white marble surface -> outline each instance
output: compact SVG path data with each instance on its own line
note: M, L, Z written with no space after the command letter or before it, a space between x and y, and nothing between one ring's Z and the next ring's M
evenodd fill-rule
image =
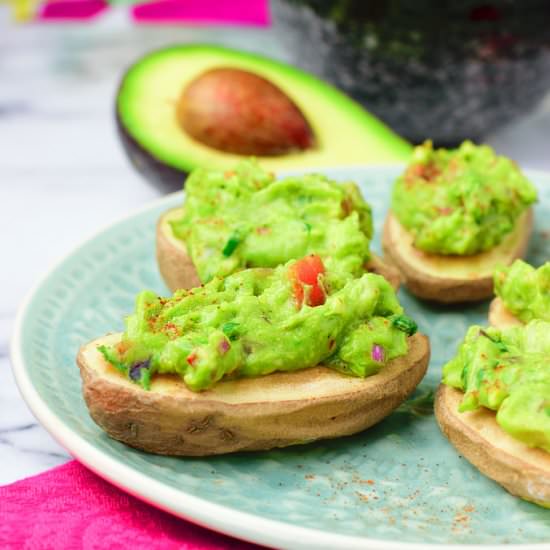
M287 60L291 57L287 45L270 30L131 27L123 12L113 12L99 23L88 26L55 25L41 26L14 26L9 19L6 5L0 4L0 238L2 258L0 272L0 483L5 484L45 470L69 460L69 456L36 422L21 398L12 377L8 355L9 340L17 307L27 290L49 265L102 225L157 196L159 192L141 179L128 165L116 138L112 113L115 90L123 68L143 52L165 44L199 40L230 45L263 52ZM540 109L488 139L498 150L513 157L525 166L550 170L550 156L547 151L550 122L550 96Z

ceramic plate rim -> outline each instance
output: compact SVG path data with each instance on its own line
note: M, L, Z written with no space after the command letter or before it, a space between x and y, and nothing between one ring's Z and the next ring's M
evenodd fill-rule
M337 548L379 550L399 549L406 550L422 550L428 547L433 550L469 549L474 550L539 550L550 547L548 543L497 545L465 544L413 543L396 540L386 540L344 535L294 525L244 512L191 495L180 489L170 487L109 456L89 443L75 430L64 424L63 419L51 410L34 386L26 366L22 353L24 321L36 295L63 263L78 252L84 246L115 226L138 215L174 201L176 197L183 196L183 191L176 191L121 216L90 234L53 263L28 291L17 311L10 346L11 365L19 391L35 417L58 442L75 458L99 476L122 490L154 506L191 522L224 534L259 544L288 548ZM357 169L368 170L398 169L401 164L370 165L357 164L280 172L280 176L304 173ZM550 172L539 170L526 170L530 175L550 177Z

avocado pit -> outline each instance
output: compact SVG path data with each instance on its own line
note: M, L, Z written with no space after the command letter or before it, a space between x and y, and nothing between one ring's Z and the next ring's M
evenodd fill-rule
M315 138L312 128L298 107L282 90L266 79L249 71L227 67L222 67L206 71L193 80L182 91L176 107L176 113L179 124L188 135L205 145L221 151L243 155L268 156L277 156L299 151L305 151L315 147Z

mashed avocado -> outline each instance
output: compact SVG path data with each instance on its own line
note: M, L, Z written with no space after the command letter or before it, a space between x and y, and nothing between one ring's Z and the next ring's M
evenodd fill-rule
M500 297L507 309L526 324L533 319L541 319L550 322L550 263L546 263L537 269L521 260L517 260L509 267L500 267L495 271L494 280L495 294Z
M224 172L201 169L195 170L186 182L186 196L182 219L172 222L174 235L182 239L203 283L217 276L225 276L247 267L273 267L312 253L320 255L330 270L356 277L363 273L365 263L370 259L369 244L372 233L371 211L354 183L335 183L319 173L276 180L272 174L264 171L253 160L240 163L233 171Z
M478 326L471 327L455 358L443 367L443 383L464 391L465 395L459 411L474 410L481 406L497 411L496 420L506 432L531 447L539 447L550 452L550 323L536 319L527 325L499 330L495 328L484 329Z
M216 278L204 286L190 290L179 290L170 298L163 298L150 291L142 291L137 298L135 312L126 319L126 330L117 346L99 348L106 360L132 380L148 389L153 373L174 373L180 375L191 391L205 390L224 378L265 375L275 371L294 371L322 363L351 376L365 377L378 372L389 360L408 353L407 335L415 333L416 324L405 316L392 288L383 277L368 273L339 287L339 277L333 278L318 256L310 256L273 269L251 269L240 271L224 279Z
M471 255L496 247L513 229L517 219L529 205L536 201L536 190L513 161L498 155L487 145L476 146L471 141L464 141L457 150L433 149L432 142L428 141L415 149L412 162L394 184L391 209L398 220L414 237L414 245L423 251L445 255Z

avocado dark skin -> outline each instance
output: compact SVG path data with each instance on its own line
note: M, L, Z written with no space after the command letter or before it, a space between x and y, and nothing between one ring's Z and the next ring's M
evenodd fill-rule
M148 151L139 144L128 132L124 127L115 108L115 116L117 132L125 152L132 165L147 181L165 192L177 191L181 189L189 173L176 169L158 160Z

